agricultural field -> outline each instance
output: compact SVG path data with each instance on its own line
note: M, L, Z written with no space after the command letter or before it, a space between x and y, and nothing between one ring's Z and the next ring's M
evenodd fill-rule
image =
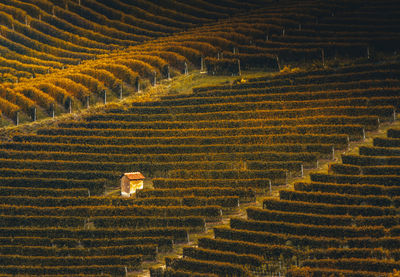
M394 0L368 1L220 0L138 0L2 0L0 8L0 276L150 276L154 277L191 276L399 276L400 266L400 126L398 119L400 108L400 5ZM126 172L141 172L145 177L144 186L128 197L122 197L120 179Z

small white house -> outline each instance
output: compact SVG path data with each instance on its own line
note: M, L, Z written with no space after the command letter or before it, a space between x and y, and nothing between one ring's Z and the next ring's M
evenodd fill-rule
M137 189L143 189L143 180L146 178L139 172L132 172L128 173L124 173L121 177L121 195L129 197L132 193L135 193Z

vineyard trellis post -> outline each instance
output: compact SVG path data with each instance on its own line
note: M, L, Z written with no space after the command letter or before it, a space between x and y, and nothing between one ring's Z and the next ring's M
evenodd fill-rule
M35 122L37 118L37 109L38 108L34 107L32 109L32 121Z
M19 124L19 111L16 111L15 116L15 125L18 126Z
M51 103L50 108L50 115L53 119L55 116L55 110L54 103Z
M107 96L105 88L102 92L103 96L103 104L106 104L107 102Z
M123 83L121 82L120 86L119 95L119 99L122 99L123 97Z
M72 100L70 97L68 100L68 112L71 113L72 113Z
M137 82L137 88L136 86L137 92L140 92L140 80L138 77Z
M87 96L86 99L86 108L89 108L90 106L90 96Z
M188 65L186 61L185 60L184 67L185 65L184 74L187 75L188 75Z
M156 71L152 72L154 73L153 84L153 86L156 86L157 80L157 72Z
M278 67L279 72L281 69L280 63L278 55L276 55L275 58L276 58L276 62Z

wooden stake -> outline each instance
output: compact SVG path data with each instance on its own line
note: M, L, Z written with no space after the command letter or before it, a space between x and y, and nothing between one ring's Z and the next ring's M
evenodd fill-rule
M50 115L53 119L55 116L55 110L54 103L51 103L50 108Z
M269 185L269 190L271 196L272 194L272 184L270 180Z
M19 124L19 112L18 110L15 114L15 125L18 126Z
M123 82L122 84L121 82L120 87L119 99L122 99L123 97Z
M103 104L106 104L107 102L107 97L106 90L103 90Z
M37 108L35 107L33 107L32 112L32 120L34 123L37 119L37 114L36 116L37 110Z
M71 113L72 113L72 100L73 99L69 98L69 103L68 112Z
M185 75L188 75L188 65L186 61L185 61L184 65L185 67L184 71Z
M321 54L322 60L322 64L325 68L325 59L324 50L325 49L321 48Z
M89 108L90 106L90 96L87 96L86 99L86 108Z
M276 60L278 67L279 71L281 71L281 68L279 58L277 54L276 56Z

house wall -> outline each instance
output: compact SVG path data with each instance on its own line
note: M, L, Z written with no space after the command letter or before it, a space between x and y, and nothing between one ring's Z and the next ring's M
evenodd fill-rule
M143 189L143 180L133 180L135 181L130 181L130 193L135 193L137 189Z
M129 196L130 192L130 184L129 179L125 176L121 178L121 195L125 196Z

